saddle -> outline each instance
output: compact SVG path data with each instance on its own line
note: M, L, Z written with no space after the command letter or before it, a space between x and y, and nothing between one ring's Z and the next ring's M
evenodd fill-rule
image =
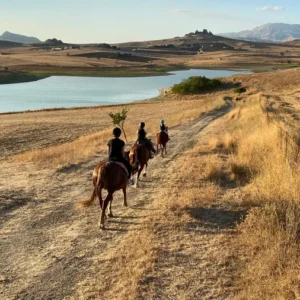
M126 167L123 163L115 161L109 161L111 162L107 162L101 167L104 168L108 166L108 165L113 163L114 164L118 164L128 177L129 175L128 171Z
M145 141L137 141L136 144L138 148L142 145L145 145L146 144Z

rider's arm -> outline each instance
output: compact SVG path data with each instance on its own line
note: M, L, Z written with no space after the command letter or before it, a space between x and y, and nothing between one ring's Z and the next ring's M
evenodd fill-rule
M110 152L111 143L110 140L107 144L108 148L107 150L107 154L110 155L111 150Z
M125 146L123 146L122 151L122 155L125 159L125 151L124 150Z

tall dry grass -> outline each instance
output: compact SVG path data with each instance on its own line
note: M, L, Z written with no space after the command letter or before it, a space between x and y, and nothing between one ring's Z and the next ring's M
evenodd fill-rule
M256 207L250 210L245 220L239 227L239 242L242 254L245 258L246 264L241 264L240 277L240 291L235 299L299 299L300 295L300 186L300 165L291 164L291 158L282 145L281 137L276 126L267 123L265 117L257 102L244 107L239 117L233 121L231 133L237 141L237 148L230 158L229 162L234 178L248 184L244 189L252 202L256 203Z

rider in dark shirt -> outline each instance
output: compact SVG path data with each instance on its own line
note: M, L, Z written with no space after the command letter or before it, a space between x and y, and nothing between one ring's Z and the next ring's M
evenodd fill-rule
M130 181L128 182L132 184L130 177L131 177L132 167L128 161L124 158L124 150L125 144L123 140L119 139L119 138L121 134L121 129L117 127L113 129L113 134L115 138L110 140L109 141L107 145L108 147L108 153L109 157L108 160L111 161L120 162L124 164L128 171L128 177Z
M137 142L142 141L144 142L150 153L150 157L153 158L156 151L152 143L149 139L146 138L147 132L144 128L145 127L145 123L143 122L141 122L139 128L137 132Z
M162 118L160 121L160 131L165 132L168 136L168 128L165 124L165 122ZM170 141L169 135L168 138Z

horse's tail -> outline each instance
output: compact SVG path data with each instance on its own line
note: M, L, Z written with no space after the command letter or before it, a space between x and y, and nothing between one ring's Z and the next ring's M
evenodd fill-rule
M91 205L94 201L97 195L97 189L99 188L99 184L101 184L103 179L102 179L104 175L106 168L102 166L102 167L97 170L98 171L94 170L93 175L93 177L96 177L97 175L97 179L95 183L94 181L94 188L92 194L89 199L81 201L78 202L78 206L81 207L87 207Z
M156 135L156 143L157 145L160 144L160 133L159 131Z

